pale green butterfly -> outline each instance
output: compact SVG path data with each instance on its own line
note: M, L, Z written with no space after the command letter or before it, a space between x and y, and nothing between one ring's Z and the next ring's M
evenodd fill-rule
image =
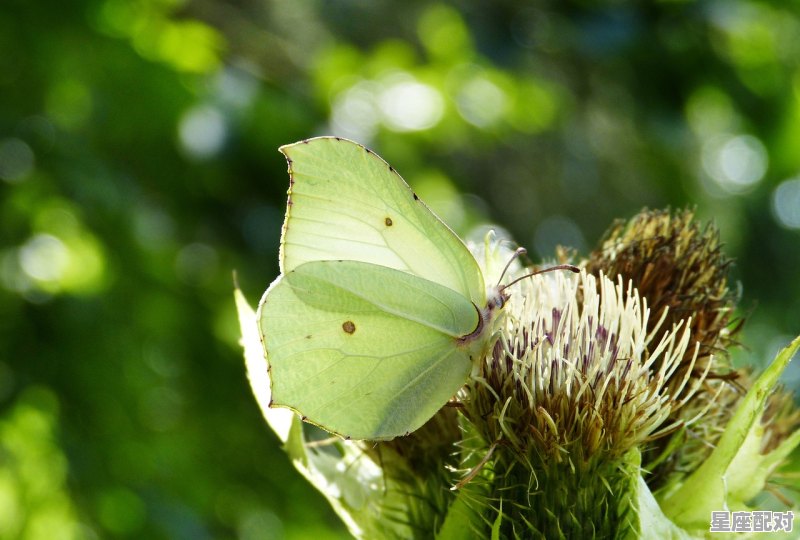
M309 422L344 438L385 440L410 433L426 422L457 393L488 346L505 299L502 286L487 287L479 265L461 239L424 205L392 167L370 150L352 141L335 137L320 137L281 147L289 163L290 185L279 258L281 274L270 286L260 302L258 320L271 378L271 407L289 407Z

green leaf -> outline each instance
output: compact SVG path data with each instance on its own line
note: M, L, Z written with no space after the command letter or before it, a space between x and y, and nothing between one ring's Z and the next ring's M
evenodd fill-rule
M468 484L459 490L455 500L448 509L446 517L436 537L437 540L456 540L475 536L476 525L482 527L482 523L478 514L476 514L475 503L473 499L475 495Z
M503 509L502 507L503 501L501 498L497 517L492 525L491 540L500 540L500 531L502 523L503 513Z
M630 540L660 540L664 539L681 540L696 538L674 524L663 512L641 474L641 452L636 448L626 454L623 466L630 479L629 491L622 503L628 507L622 509L621 514L626 517L628 532L626 537Z
M240 342L244 349L246 372L253 392L261 410L269 426L283 443L287 441L293 420L297 415L286 409L274 409L269 407L271 399L269 370L264 354L264 350L261 344L255 311L250 306L238 287L234 289L234 295L242 337Z
M706 461L686 479L682 486L668 494L662 502L663 512L676 523L689 530L708 531L711 511L745 507L743 502L762 490L767 476L800 440L794 435L772 453L762 457L758 452L763 434L763 429L759 422L767 399L781 374L800 345L799 337L779 353L773 362L756 381L741 402L726 428L717 446Z

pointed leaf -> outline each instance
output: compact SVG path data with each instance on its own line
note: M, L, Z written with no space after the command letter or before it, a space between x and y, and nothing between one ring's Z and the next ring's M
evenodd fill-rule
M741 503L741 497L762 489L764 478L755 476L763 461L756 457L754 450L760 442L759 433L759 423L768 396L783 371L800 345L800 336L780 352L773 362L755 382L743 399L727 426L717 446L706 461L694 473L689 476L680 488L670 493L662 503L663 512L679 525L690 530L708 530L711 511L722 510ZM752 483L757 477L760 484L748 490L743 487L743 478L749 478Z

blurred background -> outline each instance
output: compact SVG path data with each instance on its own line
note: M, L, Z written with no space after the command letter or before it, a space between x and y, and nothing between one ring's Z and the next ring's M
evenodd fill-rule
M398 169L424 199L461 235L486 222L501 225L538 260L551 258L558 243L589 253L615 218L628 218L644 207L696 208L700 220L713 220L721 230L748 322L736 360L761 366L800 329L800 3L750 0L655 2L512 1L264 0L4 0L0 6L0 538L322 539L343 537L344 531L324 502L293 469L262 419L245 378L232 295L232 270L253 304L277 273L277 252L288 178L278 146L322 133L349 137L370 146ZM784 381L797 387L800 371L794 364Z

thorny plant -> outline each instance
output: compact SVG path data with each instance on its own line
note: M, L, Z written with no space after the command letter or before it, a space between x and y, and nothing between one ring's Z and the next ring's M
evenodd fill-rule
M730 260L724 257L716 228L697 225L692 212L644 211L629 221L616 223L588 259L579 260L567 250L559 250L556 262L578 264L581 274L551 272L520 281L506 304L504 324L479 369L449 404L420 430L389 442L375 443L334 440L303 424L292 413L268 409L268 377L251 309L237 293L249 376L262 410L299 470L327 497L354 536L368 538L705 538L712 511L769 508L797 510L794 487L800 472L787 458L800 443L800 414L789 392L774 389L778 377L800 343L800 338L787 347L760 377L732 367L728 354L742 325L727 278ZM512 251L506 243L489 238L473 248L489 282L498 278ZM512 278L531 271L516 265Z

